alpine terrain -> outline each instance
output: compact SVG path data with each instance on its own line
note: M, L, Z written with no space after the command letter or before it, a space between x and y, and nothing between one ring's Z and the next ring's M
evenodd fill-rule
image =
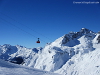
M14 46L8 45L10 44L1 45L0 48L0 59L14 63L30 67L43 70L52 72L64 75L100 75L100 32L97 32L97 33L85 28L83 28L80 31L76 32L70 32L59 38L54 41L54 42L46 44L44 48L40 47L31 49L32 48L28 48L18 45Z

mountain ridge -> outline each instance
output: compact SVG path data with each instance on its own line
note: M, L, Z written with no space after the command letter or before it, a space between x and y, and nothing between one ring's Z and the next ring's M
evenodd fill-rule
M96 60L100 62L100 60L98 60L100 57L99 58L100 51L99 53L100 45L100 32L96 33L88 29L84 28L83 27L80 31L76 32L71 32L55 40L54 42L47 44L46 45L44 48L32 48L34 49L24 47L22 46L15 46L7 45L0 46L0 58L5 60L12 61L13 58L16 57L22 57L24 61L23 65L35 68L53 72L58 73L65 75L84 75L89 73L87 72L89 71L91 66L88 66L88 71L85 72L87 63L92 65L92 63L85 60L89 60L93 62L94 63L96 63L93 67L97 65L98 66L99 64L95 62ZM80 70L80 65L83 64L84 61L84 66L81 67L82 71L82 74ZM94 74L91 70L89 75L94 75ZM96 75L100 74L100 72L95 72ZM98 71L99 66L98 68L94 71ZM94 53L98 53L97 55ZM87 58L87 59L85 58L86 56ZM75 70L72 69L74 68ZM94 70L93 68L92 70ZM93 56L95 57L92 57Z

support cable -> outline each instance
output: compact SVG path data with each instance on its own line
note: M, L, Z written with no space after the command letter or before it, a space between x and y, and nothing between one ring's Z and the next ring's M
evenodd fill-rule
M38 32L25 25L19 22L12 18L7 15L3 14L5 13L0 12L1 14L9 18L23 26L24 26L29 29L32 30L32 31L37 33L38 34L39 34L44 37L51 41L53 41L51 39Z
M6 22L15 27L28 34L36 38L39 38L30 33L26 31L15 25L2 18L0 16L0 20L1 19ZM43 42L47 43L47 42L41 39Z

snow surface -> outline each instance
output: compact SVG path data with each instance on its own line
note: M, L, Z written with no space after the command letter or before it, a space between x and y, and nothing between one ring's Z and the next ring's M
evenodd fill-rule
M100 42L100 33L95 33L89 29L83 28L78 32L71 32L55 40L54 42L47 44L46 45L44 48L36 48L30 49L22 46L16 45L18 46L12 46L7 44L3 45L0 46L0 58L4 60L11 61L15 57L22 57L24 61L24 63L22 65L47 71L49 71L65 75L100 75Z
M64 66L60 69L54 72L57 73L58 73L66 75L100 75L100 44L96 45L96 43L94 46L95 50L91 52L87 53L83 55L80 55L78 54L73 57L68 61L67 61L65 65L62 65Z
M59 74L49 72L36 69L34 69L32 68L19 65L18 65L4 61L0 59L0 75L61 75Z

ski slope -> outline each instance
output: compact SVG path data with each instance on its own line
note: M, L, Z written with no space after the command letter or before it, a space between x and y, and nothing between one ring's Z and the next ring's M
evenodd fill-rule
M35 69L28 67L23 66L14 64L12 63L10 63L6 61L4 61L0 59L0 75L59 75L61 74L56 74L49 72L36 69Z

